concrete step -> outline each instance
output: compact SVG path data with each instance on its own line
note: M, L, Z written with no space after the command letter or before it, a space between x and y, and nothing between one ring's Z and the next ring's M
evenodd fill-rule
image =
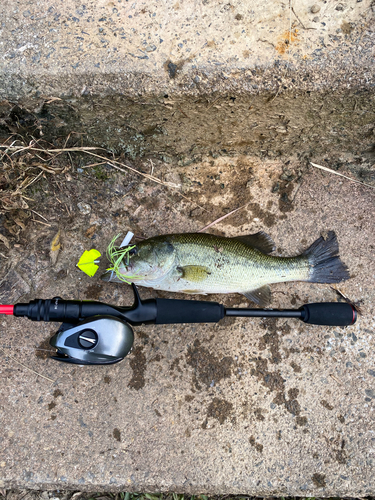
M329 153L333 147L351 151L353 145L365 151L374 141L371 125L374 120L374 8L372 0L336 2L301 0L297 4L272 1L261 3L254 1L150 2L104 1L84 3L73 1L51 3L44 0L32 5L25 1L5 0L1 6L0 97L23 106L39 121L37 133L49 139L75 131L87 143L100 145L135 156L152 154L165 159L178 155L182 159L207 153L258 154L263 150L275 155L302 149ZM17 129L25 120L25 115L15 109L11 126ZM9 130L3 126L4 135Z

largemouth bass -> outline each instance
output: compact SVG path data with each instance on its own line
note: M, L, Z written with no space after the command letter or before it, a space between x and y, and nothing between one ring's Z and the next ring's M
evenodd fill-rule
M336 235L331 230L325 238L321 237L299 256L285 258L268 255L275 249L273 239L263 232L251 235L229 238L202 233L173 234L154 237L124 248L116 249L112 246L107 255L113 266L102 277L103 281L125 282L153 288L157 290L195 294L240 293L252 301L263 307L270 303L270 289L268 284L292 281L303 281L321 283L336 283L350 278L347 267L340 261L338 254L339 250Z

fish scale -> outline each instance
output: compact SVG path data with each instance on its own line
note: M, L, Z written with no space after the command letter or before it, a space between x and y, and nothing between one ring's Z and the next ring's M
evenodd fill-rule
M192 282L181 278L180 282L176 281L174 272L166 276L164 282L158 286L168 286L169 291L181 291L181 281L190 289L194 283L198 289L205 293L218 293L245 292L256 289L267 284L287 281L304 280L309 279L309 265L307 257L298 257L286 258L269 256L237 240L207 235L196 238L194 234L185 234L180 238L170 239L176 250L177 268L192 265L204 266L210 271L204 282Z

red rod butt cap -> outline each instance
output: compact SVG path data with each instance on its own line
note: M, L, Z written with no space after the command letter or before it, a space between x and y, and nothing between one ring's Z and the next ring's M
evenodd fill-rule
M0 314L13 315L14 306L12 305L0 305Z

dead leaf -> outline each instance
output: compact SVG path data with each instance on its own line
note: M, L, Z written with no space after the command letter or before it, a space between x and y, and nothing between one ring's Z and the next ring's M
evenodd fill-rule
M26 228L25 223L24 225L22 221L21 223L21 220L17 218L18 219L14 219L14 222L20 227L21 227L22 230L25 230Z
M89 227L86 232L85 235L86 237L91 239L95 233L97 228L97 225L92 225L94 226Z
M51 243L50 250L50 256L52 264L53 265L55 265L61 248L61 240L60 242L61 231L59 230L53 239Z
M5 236L0 233L0 241L2 241L7 248L8 249L10 249L10 245L9 241Z

